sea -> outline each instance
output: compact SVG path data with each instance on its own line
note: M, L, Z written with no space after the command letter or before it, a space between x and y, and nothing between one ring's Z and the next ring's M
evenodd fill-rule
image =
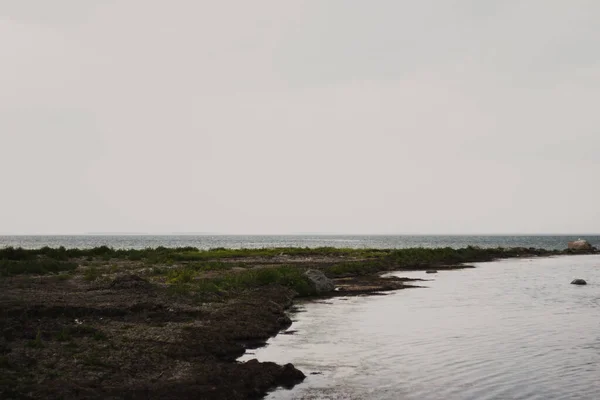
M91 248L104 245L117 249L135 249L152 248L160 246L169 247L185 247L189 246L205 249L221 247L230 248L319 247L354 248L378 248L382 249L419 247L432 248L444 247L461 248L468 246L491 247L530 247L548 249L565 249L568 242L579 238L587 240L594 246L600 246L600 235L482 235L478 236L456 235L46 235L15 235L13 236L0 236L0 248L11 246L31 249L44 247Z

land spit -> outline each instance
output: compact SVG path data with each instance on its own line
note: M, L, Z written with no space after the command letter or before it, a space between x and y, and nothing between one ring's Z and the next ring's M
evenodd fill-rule
M102 247L85 250L65 248L28 250L10 248L0 249L0 398L131 399L237 399L260 398L277 386L291 387L303 380L305 375L293 366L253 360L246 362L235 361L249 348L256 348L292 324L288 312L296 297L315 298L380 294L394 290L418 287L420 283L406 278L382 277L383 272L410 270L444 270L470 267L467 263L506 258L588 253L597 251L519 249L413 249L393 250L316 248L292 248L241 250L217 249L203 251L193 248L130 250L117 250ZM336 291L317 296L303 272L309 269L318 269L334 280Z

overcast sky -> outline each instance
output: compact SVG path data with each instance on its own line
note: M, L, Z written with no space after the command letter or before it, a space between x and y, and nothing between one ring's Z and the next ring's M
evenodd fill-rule
M593 0L444 1L358 0L151 1L147 0L0 0L0 120L1 150L0 234L113 232L334 233L600 233L600 2Z

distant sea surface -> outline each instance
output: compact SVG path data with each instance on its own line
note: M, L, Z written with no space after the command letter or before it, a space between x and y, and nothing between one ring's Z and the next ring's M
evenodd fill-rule
M10 246L27 248L56 247L63 246L67 248L90 248L104 245L118 249L138 249L161 246L168 247L178 247L189 246L205 249L220 247L231 248L299 247L376 248L400 248L421 247L432 248L445 247L460 248L468 246L493 247L529 247L549 249L565 249L569 241L581 238L587 240L596 247L600 246L600 235L559 235L475 236L411 235L118 235L32 236L18 235L16 236L0 236L0 248Z

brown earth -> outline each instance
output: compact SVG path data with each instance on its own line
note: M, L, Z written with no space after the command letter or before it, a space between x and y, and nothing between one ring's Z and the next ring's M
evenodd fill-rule
M235 361L246 349L263 345L267 339L292 325L287 311L296 293L286 287L275 286L224 294L211 294L201 297L175 293L166 284L142 278L143 269L137 268L140 274L116 273L89 283L81 274L70 278L64 275L30 277L22 276L0 279L0 397L4 399L17 398L55 398L74 399L135 398L176 399L194 398L209 399L242 399L263 397L267 391L278 386L291 387L306 377L291 364L283 366L254 360L243 363ZM335 296L371 294L408 287L402 278L384 278L375 275L337 279ZM135 271L134 265L130 263L119 267Z

